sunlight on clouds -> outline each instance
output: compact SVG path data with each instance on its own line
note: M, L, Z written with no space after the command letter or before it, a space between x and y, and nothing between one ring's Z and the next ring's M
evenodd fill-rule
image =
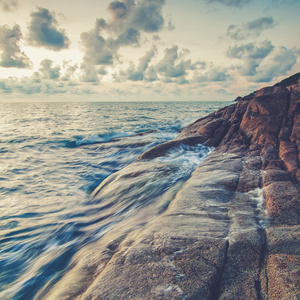
M0 0L3 17L0 26L0 99L9 95L17 98L21 95L41 96L60 95L67 99L86 94L87 99L98 100L136 99L185 100L234 99L239 91L247 93L256 89L265 82L274 82L283 76L299 71L300 44L297 31L298 17L295 11L300 8L299 1L280 1L270 0L267 5L257 0L210 0L200 1L188 0L184 2L176 0L140 0L104 1L74 2L70 0L45 2L41 0Z

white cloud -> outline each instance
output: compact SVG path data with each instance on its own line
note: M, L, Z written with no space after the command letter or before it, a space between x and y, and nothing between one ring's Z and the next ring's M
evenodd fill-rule
M41 66L39 70L41 74L43 79L47 79L56 80L60 78L60 72L61 68L58 65L54 67L52 67L53 63L54 62L48 59L44 59L40 64Z
M227 56L230 58L240 59L242 63L238 68L241 74L245 76L252 76L256 74L256 70L259 66L263 59L264 59L273 51L274 47L270 41L264 41L258 46L254 43L243 44L239 46L230 47L227 51Z
M249 82L270 82L275 78L286 74L297 62L297 57L299 51L295 49L288 49L282 46L278 47L273 46L270 41L264 41L258 46L254 43L245 44L238 46L230 47L227 52L228 57L238 59L242 62L237 67L241 75L245 76Z
M261 63L257 69L255 74L250 80L254 82L268 82L272 81L275 77L286 75L292 68L297 62L297 51L283 47L276 47L272 53Z
M119 61L119 49L123 47L131 46L135 47L140 46L141 38L141 34L154 33L160 31L164 25L164 18L162 14L162 9L165 3L165 0L143 0L136 3L134 0L126 0L122 1L112 1L108 6L108 10L110 14L111 18L107 21L103 19L97 19L94 28L87 32L81 33L81 44L83 48L84 54L83 62L81 68L85 74L84 77L86 81L98 81L99 68L103 69L103 66L111 66ZM140 80L143 76L143 70L135 70L131 68L126 76L130 76L132 80Z
M14 67L15 68L31 68L32 64L30 60L25 53L21 51L19 44L21 39L22 39L22 35L20 26L15 25L11 28L6 25L2 25L4 26L0 26L0 51L2 51L1 55L0 66L3 67L10 68Z

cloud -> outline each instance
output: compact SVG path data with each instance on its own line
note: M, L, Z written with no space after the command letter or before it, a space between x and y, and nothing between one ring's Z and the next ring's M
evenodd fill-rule
M73 65L71 65L71 61L64 61L63 64L64 73L61 77L61 80L64 81L72 81L76 80L76 73L78 69L78 65L77 64ZM72 85L74 84L73 82ZM60 71L61 73L61 70Z
M142 0L137 3L133 0L125 0L123 1L115 1L111 2L108 6L108 10L111 15L111 20L109 26L112 30L116 32L121 31L125 28L125 30L129 28L133 28L140 31L149 32L156 32L163 28L164 22L164 18L162 14L162 9L165 4L165 0Z
M38 7L36 11L31 13L31 21L28 27L29 34L28 41L31 46L41 47L45 47L47 49L57 51L68 48L70 44L69 38L67 36L64 29L59 28L59 25L56 19L55 13L48 10L44 8Z
M25 95L40 94L67 94L74 95L91 94L96 93L88 86L81 83L78 76L79 69L77 65L72 65L72 61L64 61L62 66L57 65L53 65L53 61L49 59L44 59L40 64L39 72L35 72L30 76L19 78L10 77L6 79L0 79L0 94L21 94Z
M80 81L85 82L94 83L98 83L99 81L99 75L101 75L101 74L94 65L88 64L83 62L80 67L81 72ZM102 70L101 68L100 70Z
M275 77L286 75L287 72L292 69L293 66L297 63L297 59L298 51L291 49L286 48L281 46L276 48L266 60L261 64L257 70L256 74L251 79L251 81L256 82L268 82L272 81Z
M205 70L205 71L199 74L199 72L196 72L194 78L196 82L220 82L225 81L230 77L227 73L227 69L225 69L218 67L218 68L212 64Z
M238 68L241 74L245 76L252 76L256 74L257 70L256 70L262 61L264 59L273 51L274 47L270 41L264 41L258 46L254 43L250 43L238 46L230 47L227 52L227 56L230 58L240 59L243 63Z
M167 78L177 78L186 75L186 70L191 69L192 64L190 60L183 60L178 61L179 57L178 52L178 46L176 45L169 48L165 49L165 54L162 60L158 62L158 63L155 67L156 71L160 74Z
M59 79L60 75L60 70L61 70L60 66L52 67L53 63L54 62L49 59L44 59L40 64L41 66L39 70L41 74L43 79L48 79L55 80Z
M131 27L137 28L145 32L156 32L163 28L164 23L164 19L162 15L162 9L165 3L165 0L145 0L138 3L135 8L130 18L129 23Z
M126 46L127 45L137 45L139 44L140 36L140 32L137 30L133 28L128 28L122 32L114 42L117 50L122 45Z
M288 49L284 47L274 47L270 41L264 41L258 46L254 43L250 43L238 46L230 47L227 52L227 57L238 59L242 62L237 67L241 75L246 76L247 80L251 82L270 82L276 77L284 75L297 63L297 55L299 55L298 50L292 49Z
M122 1L113 1L108 5L107 9L111 16L111 20L109 25L113 31L121 31L125 21L127 20L129 15L131 14L132 10L136 5L134 0L126 0Z
M137 70L142 73L146 71L152 59L156 54L157 50L156 46L152 46L152 48L148 51L145 54L139 61L139 64Z
M69 62L65 62L63 67L58 66L54 66L52 61L47 59L42 61L39 71L32 74L32 76L19 78L10 77L6 79L0 79L0 94L12 94L31 95L38 94L45 95L66 94L75 95L94 94L95 92L87 86L78 81L73 74L78 70L77 65L73 66Z
M157 50L156 46L152 46L152 48L144 54L144 56L140 58L137 66L137 68L133 62L131 62L127 70L124 71L120 70L119 74L114 74L114 77L116 81L126 80L135 81L142 81L144 80L149 81L153 81L157 79L156 73L155 72L153 68L149 69L149 65L152 59L156 54Z
M186 50L179 54L178 51L178 46L175 45L169 48L165 49L165 53L163 58L155 64L150 65L152 59L156 56L157 50L156 46L154 46L141 57L137 66L132 62L126 70L122 70L118 73L113 75L116 81L122 81L126 80L135 81L144 81L151 82L160 80L166 83L176 82L180 84L186 83L188 82L185 78L187 71L192 70L194 66L190 60L185 60L181 57L187 54Z
M142 0L137 2L134 0L125 0L121 1L112 1L107 8L111 18L107 21L103 19L97 19L94 28L87 32L81 33L81 43L84 53L83 63L81 67L88 81L97 81L98 75L98 68L103 66L114 65L114 63L119 61L119 49L126 46L140 46L142 34L155 33L159 31L163 28L165 22L162 12L163 7L165 4L165 0ZM133 78L138 79L142 77L135 74ZM136 71L132 68L131 73Z
M32 64L31 62L24 52L22 52L20 48L19 43L22 37L20 26L15 25L11 28L6 25L2 25L4 26L0 26L0 51L2 51L0 58L0 66L8 68L12 67L19 68L31 68Z
M244 40L250 37L258 37L264 30L272 28L276 25L276 23L272 17L262 17L249 22L244 24L240 26L236 25L230 25L227 30L227 36L237 41Z
M7 12L11 12L17 9L17 8L19 4L18 0L0 0L0 5L3 11Z
M113 39L105 39L101 34L101 32L107 25L104 19L98 19L95 23L95 27L91 30L89 32L85 32L81 34L81 44L84 48L85 51L84 60L85 63L91 65L109 65L113 64L113 59L116 53L116 47Z
M201 61L193 62L189 59L184 58L190 53L187 49L183 49L179 52L178 45L173 46L164 50L164 55L160 60L153 63L152 61L156 56L157 52L157 48L154 46L142 56L136 66L132 61L126 70L121 70L113 75L113 77L117 82L126 81L140 81L153 82L155 81L167 84L175 84L182 85L190 83L209 82L216 82L225 81L230 77L227 73L228 70L221 67L217 67L212 63L208 63Z
M262 59L266 57L274 48L274 47L271 43L271 42L266 40L261 43L260 42L260 46L256 46L256 43L252 43L244 44L239 46L229 47L228 51L227 52L227 56L231 58L239 58L237 59L245 58L258 59Z
M12 91L11 87L7 84L7 80L3 79L0 79L0 91L2 91L2 93L7 94L13 93L12 92Z
M208 3L210 4L217 3L215 4L220 4L231 7L235 7L240 8L249 3L253 1L251 0L204 0Z
M81 35L81 46L83 47L84 53L83 61L81 65L81 69L83 73L82 77L82 81L87 82L98 82L98 77L97 66L105 66L113 64L114 60L117 56L117 49L118 49L116 41L111 38L106 38L102 35L102 31L104 32L107 25L106 21L103 19L97 19L94 28L87 32L83 32Z

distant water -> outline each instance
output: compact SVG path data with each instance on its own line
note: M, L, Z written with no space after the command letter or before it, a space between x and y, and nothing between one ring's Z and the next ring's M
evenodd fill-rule
M118 221L114 215L104 219L101 215L102 205L91 202L90 194L104 179L128 165L147 149L174 138L183 127L221 107L229 104L227 102L129 102L127 103L8 103L0 104L0 299L40 299L45 291L55 283L69 266L73 256L83 247L109 233L109 229ZM170 179L156 183L155 188L158 192L167 190L178 181L186 180L210 150L200 145L195 147L181 147L158 160L176 164L178 172L174 173ZM130 201L135 202L134 191Z

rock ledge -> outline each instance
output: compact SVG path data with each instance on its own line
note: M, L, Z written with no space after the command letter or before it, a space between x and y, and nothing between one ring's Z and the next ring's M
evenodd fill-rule
M214 151L194 172L188 181L172 197L171 203L163 213L151 216L143 215L145 225L131 228L124 226L110 236L115 239L107 239L92 245L77 257L70 272L47 294L49 299L249 299L300 299L300 88L300 72L272 87L266 87L245 97L239 97L235 103L198 120L183 130L175 140L158 146L147 151L132 165L139 168L141 175L148 167L147 160L163 155L171 148L182 143L191 145L201 143L215 147ZM114 177L107 184L113 184Z

